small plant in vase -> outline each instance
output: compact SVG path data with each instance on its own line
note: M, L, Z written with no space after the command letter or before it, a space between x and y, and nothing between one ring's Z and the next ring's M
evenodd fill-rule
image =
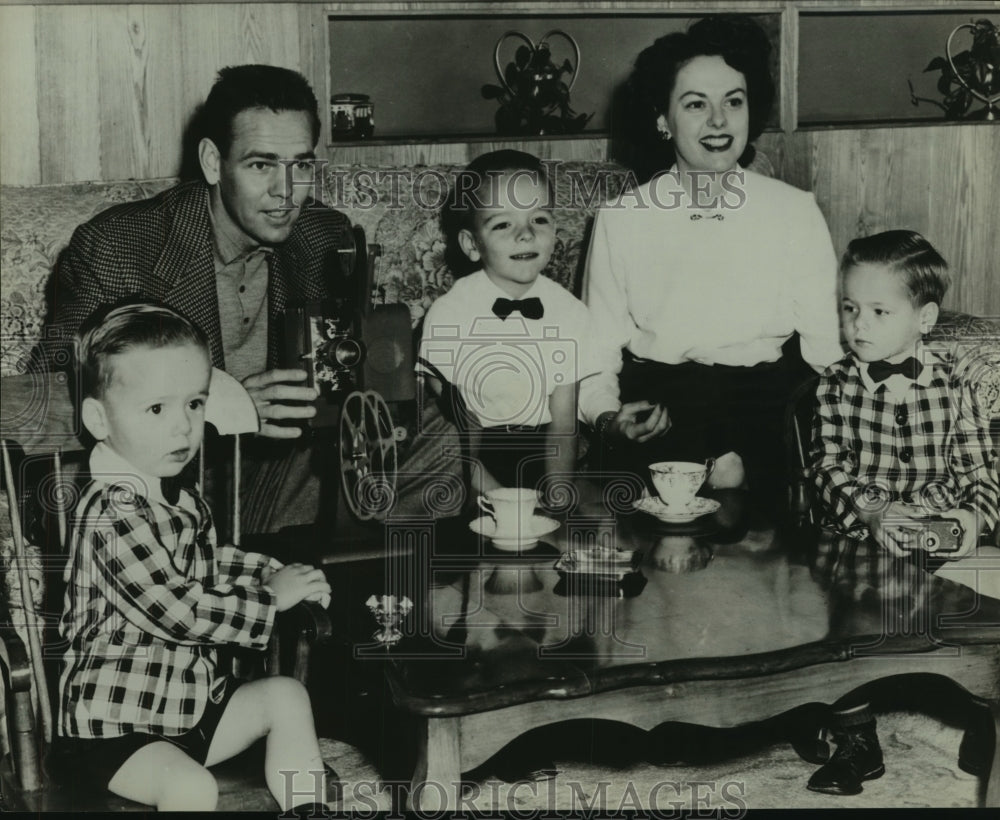
M400 628L402 622L412 609L413 605L409 598L403 597L398 599L393 595L386 595L378 596L372 595L366 600L366 605L375 618L380 627L373 635L373 639L388 649L402 639L403 634Z
M498 40L494 55L495 70L501 85L485 84L482 88L483 98L498 100L500 107L494 116L498 134L514 136L579 133L585 126L593 114L576 114L570 106L570 95L579 67L579 49L574 39L563 31L554 30L547 33L537 45L521 32L508 31ZM553 36L561 36L572 46L576 64L567 59L559 66L553 62L549 41ZM500 52L504 43L511 37L521 39L525 44L518 47L512 60L503 71L500 65Z
M1000 103L1000 29L989 20L982 19L956 27L950 34L945 44L945 56L934 57L928 65L924 72L941 71L937 86L944 99L940 101L917 96L910 82L911 102L915 106L922 102L928 102L942 109L947 120L967 119L996 120L998 115L997 107ZM965 29L971 30L972 40L970 48L953 56L951 49L952 41L957 33ZM975 99L987 104L984 108L967 115Z

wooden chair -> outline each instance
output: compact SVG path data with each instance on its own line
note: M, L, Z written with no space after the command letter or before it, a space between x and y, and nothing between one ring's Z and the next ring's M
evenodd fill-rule
M22 424L18 431L5 411L4 435L22 433L2 442L3 480L9 507L13 552L6 569L15 582L10 587L21 601L0 599L0 662L6 706L6 750L0 765L0 800L3 808L33 811L80 810L143 811L149 808L109 794L93 794L67 783L55 782L45 771L44 761L54 733L56 696L54 683L58 678L59 652L54 650L58 620L62 607L62 571L66 558L67 519L84 455L72 425L72 415L60 401L47 409L47 418L38 431ZM241 677L289 674L306 683L310 647L329 638L332 629L326 612L316 604L304 603L281 615L266 652L241 652L229 659ZM220 788L219 809L276 811L278 807L264 785L260 744L214 769ZM38 568L28 555L28 540L40 547L44 593L37 607L31 593L31 571ZM39 380L3 380L13 393L5 396L5 410L17 406L15 394L38 390ZM233 518L238 521L238 495L234 493ZM238 447L234 448L235 469L239 462Z
M785 408L785 450L787 461L787 474L789 478L789 506L791 525L798 530L815 527L817 521L814 506L814 494L809 465L809 450L812 439L813 416L816 408L816 391L820 377L813 375L797 385L790 395Z

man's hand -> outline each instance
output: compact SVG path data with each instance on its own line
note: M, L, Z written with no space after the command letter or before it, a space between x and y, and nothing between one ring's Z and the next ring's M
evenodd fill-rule
M325 609L329 606L331 589L322 570L299 563L291 563L276 571L263 576L263 583L273 591L276 597L276 607L279 612L286 611L303 600L317 602Z
M613 436L642 443L666 433L672 426L666 406L645 401L625 403L605 429L605 436Z
M312 418L316 413L316 407L311 404L301 406L285 404L290 401L301 402L314 402L318 396L318 390L304 385L288 384L288 382L303 382L308 378L306 371L299 369L276 369L246 377L242 384L254 401L261 424L259 435L272 438L287 439L301 437L302 431L298 426L285 426L269 423L273 420Z

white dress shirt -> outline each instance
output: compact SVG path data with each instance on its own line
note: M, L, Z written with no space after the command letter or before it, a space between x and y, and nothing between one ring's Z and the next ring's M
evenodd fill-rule
M812 194L759 174L743 170L743 182L734 179L714 209L696 209L675 175L667 173L603 206L596 219L585 272L584 298L591 312L599 374L581 383L580 413L591 424L602 412L620 409L618 380L624 347L637 357L670 364L692 361L745 367L779 360L783 343L795 332L800 333L803 358L818 371L842 357L836 296L837 263L827 226Z
M510 298L480 270L456 281L452 288L433 302L425 318L417 372L440 377L457 387L466 405L484 427L508 425L538 426L552 421L548 398L559 385L572 385L597 371L590 350L590 325L587 307L559 284L541 275L521 298L539 297L545 313L541 319L527 319L517 310L501 321L491 310L497 298Z

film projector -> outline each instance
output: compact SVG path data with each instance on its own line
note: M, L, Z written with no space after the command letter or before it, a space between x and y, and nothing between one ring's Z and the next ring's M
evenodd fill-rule
M385 304L375 285L375 271L382 247L367 244L363 228L355 226L333 264L329 292L336 297L286 308L284 315L284 366L306 369L309 385L318 389L317 414L307 423L325 456L334 460L338 479L326 472L324 494L335 502L338 522L344 506L357 521L383 521L394 505L400 451L412 434L393 418L392 406L399 419L415 411L416 387L414 371L413 337L408 306L401 304ZM336 504L337 494L345 504Z

